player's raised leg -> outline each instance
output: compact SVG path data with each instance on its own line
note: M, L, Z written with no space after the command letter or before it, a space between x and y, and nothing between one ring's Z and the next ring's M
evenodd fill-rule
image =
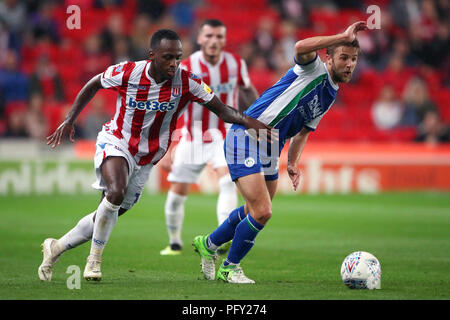
M257 173L239 178L236 182L237 187L242 194L246 202L246 207L248 210L246 217L237 224L231 247L227 257L223 262L218 271L217 275L217 279L232 283L254 283L254 281L245 276L240 265L241 261L254 245L256 236L264 227L272 215L272 207L271 200L276 189L276 180L267 182L266 183L263 175Z
M219 246L233 239L227 259L225 259L218 271L217 278L232 283L253 283L255 282L245 276L240 266L240 262L253 246L256 236L262 229L271 216L271 201L276 189L276 180L266 182L262 173L257 173L239 178L236 183L239 190L246 201L246 205L233 210L227 219L212 233L208 236L199 236L195 239L201 244L197 245L194 240L194 247L200 246L202 252L213 255ZM208 264L206 268L202 268L202 272L206 275L211 269ZM202 259L207 259L206 255L201 255ZM204 239L200 241L196 239Z
M87 280L101 280L101 262L103 251L118 217L118 212L126 193L128 178L128 164L124 157L107 157L103 162L101 168L101 173L106 185L106 195L103 199L98 207L94 226L90 254L89 254L84 272L84 278Z

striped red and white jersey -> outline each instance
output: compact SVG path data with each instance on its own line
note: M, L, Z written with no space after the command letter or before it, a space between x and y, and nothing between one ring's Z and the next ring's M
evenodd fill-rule
M214 92L223 103L238 109L238 98L239 86L247 88L251 85L245 61L237 55L223 51L219 61L216 65L212 65L204 59L202 51L196 51L181 63L181 67L199 76ZM217 133L223 139L226 133L226 124L213 113L197 103L193 102L189 106L183 117L183 135L186 139L198 141L203 136L203 142L211 142L213 135Z
M109 67L101 76L101 83L103 88L112 89L118 92L115 115L111 121L104 125L103 130L113 135L123 148L127 149L134 158L138 165L155 164L164 156L171 142L172 134L176 127L177 120L185 110L188 104L193 101L200 104L208 103L214 96L212 90L197 76L185 70L178 68L173 78L157 84L154 79L149 76L150 60L144 60L135 62L126 61Z

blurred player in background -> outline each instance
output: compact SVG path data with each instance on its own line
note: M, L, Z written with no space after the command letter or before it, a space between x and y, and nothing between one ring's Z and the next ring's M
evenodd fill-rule
M178 34L171 30L163 29L158 31L151 37L149 59L135 62L126 61L110 67L103 73L92 78L81 90L75 100L65 120L52 135L47 138L47 144L56 147L67 134L73 142L75 120L85 106L95 95L99 89L105 88L119 91L114 119L104 125L97 138L94 162L97 180L92 187L103 191L102 199L97 209L80 220L76 226L58 240L51 238L46 239L43 244L43 260L38 269L39 279L46 281L51 281L54 264L62 253L92 239L90 252L84 272L84 279L89 280L101 280L101 264L103 251L119 215L130 209L139 199L152 167L163 157L171 143L172 134L176 127L176 121L191 101L199 102L226 122L238 123L256 130L270 128L258 121L244 115L233 108L225 105L213 94L210 88L195 75L178 67L182 56L182 46Z
M219 192L217 203L217 217L219 226L227 218L229 214L238 204L238 200L236 188L230 177L224 155L223 146L226 130L226 124L214 114L194 101L188 108L184 115L184 124L182 130L182 137L176 148L172 164L171 152L160 162L164 169L170 172L167 180L171 182L165 205L166 224L169 237L169 245L159 253L163 255L176 255L181 253L183 243L181 237L182 227L185 213L184 206L189 190L190 185L197 182L202 171L209 162L212 166L218 178ZM245 61L238 56L223 50L226 42L226 27L220 20L210 19L201 24L197 40L200 49L181 62L181 67L199 76L205 84L209 85L222 102L243 112L257 99L258 93L250 82ZM217 251L227 252L229 242Z
M296 191L300 180L300 173L298 163L310 132L315 130L319 122L335 101L339 82L349 83L356 65L360 49L356 36L358 31L367 30L366 23L361 21L353 24L347 28L345 32L330 36L319 36L309 38L296 42L294 52L295 65L274 85L263 93L260 98L244 113L279 130L279 149L274 155L271 148L254 141L241 125L233 125L227 133L225 144L225 154L231 176L245 200L245 205L235 209L223 223L209 235L195 237L193 245L201 258L202 271L206 279L211 280L216 278L215 270L216 250L222 244L232 240L232 244L227 257L221 265L217 273L217 279L232 283L256 283L245 275L239 264L253 246L256 236L264 227L272 215L272 199L276 191L278 176L278 163L279 155L286 140L290 139L288 154L288 174ZM326 61L322 62L316 51L327 47Z

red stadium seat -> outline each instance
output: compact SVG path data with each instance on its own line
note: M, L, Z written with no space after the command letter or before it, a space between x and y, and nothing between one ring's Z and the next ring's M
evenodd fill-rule
M209 0L207 1L210 6L220 7L222 9L228 9L228 8L232 9L236 12L236 7L238 7L243 10L246 9L256 9L260 8L261 9L267 7L267 1L263 0L248 0L244 1L238 0Z
M61 78L62 79L65 86L68 84L75 82L75 83L79 83L80 81L81 72L80 68L78 64L72 63L74 64L69 64L59 65L58 68L59 73Z
M335 33L336 31L340 31L345 27L345 23L337 13L333 10L325 9L312 9L309 16L310 21L313 25L313 29L317 31L320 35L327 34Z
M7 124L6 119L4 119L0 118L0 136L1 136L6 132L7 128Z
M26 101L11 101L6 104L4 113L6 118L7 118L13 113L19 112L20 113L25 113L27 110L27 105Z
M75 99L77 95L83 86L81 83L72 81L72 82L65 83L66 99L68 102L72 103Z
M397 128L393 130L392 136L390 140L393 141L404 142L413 141L414 139L417 135L417 129L414 127L400 127L402 128Z
M49 130L48 134L50 134L55 131L60 124L60 122L62 118L62 110L63 104L61 103L57 103L53 102L53 103L48 102L44 104L42 111L43 114L46 118L49 124L48 129Z
M366 21L368 17L363 11L356 9L341 9L338 15L343 22L344 26L344 27L358 21Z
M338 96L341 101L345 104L351 107L354 106L363 106L367 107L371 105L375 100L378 94L378 90L368 86L359 84L357 85L347 85L344 89L340 90Z
M433 102L437 104L441 116L446 123L450 124L450 90L444 89L440 89L432 95L430 96L433 100Z

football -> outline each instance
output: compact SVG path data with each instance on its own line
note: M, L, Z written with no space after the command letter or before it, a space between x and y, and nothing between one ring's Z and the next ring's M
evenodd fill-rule
M358 251L350 254L345 258L341 266L341 278L345 285L351 289L381 289L381 266L377 258L373 255L367 252L362 251Z

